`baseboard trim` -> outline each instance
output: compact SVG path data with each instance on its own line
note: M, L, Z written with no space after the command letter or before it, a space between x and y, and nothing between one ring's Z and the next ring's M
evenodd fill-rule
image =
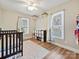
M79 49L77 49L64 45L58 44L60 43L51 42L50 43L61 47L74 52L74 53L78 53L79 55Z

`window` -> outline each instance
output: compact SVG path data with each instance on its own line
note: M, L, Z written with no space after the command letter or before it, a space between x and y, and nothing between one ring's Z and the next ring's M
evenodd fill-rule
M52 15L51 26L51 38L54 39L55 38L60 39L64 39L64 11L61 11Z
M29 19L24 17L19 17L18 24L18 30L24 33L25 34L29 34Z

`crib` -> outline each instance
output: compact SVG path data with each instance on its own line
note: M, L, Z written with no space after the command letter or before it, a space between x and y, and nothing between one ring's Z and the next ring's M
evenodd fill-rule
M1 30L0 33L0 59L5 59L12 56L17 54L20 53L21 53L21 56L23 56L23 32L18 32L15 30Z

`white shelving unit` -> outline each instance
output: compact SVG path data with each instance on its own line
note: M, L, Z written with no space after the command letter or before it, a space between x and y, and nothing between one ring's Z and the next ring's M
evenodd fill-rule
M34 37L35 35L35 39L37 39L41 41L46 42L46 37L47 33L46 35L46 30L35 30Z

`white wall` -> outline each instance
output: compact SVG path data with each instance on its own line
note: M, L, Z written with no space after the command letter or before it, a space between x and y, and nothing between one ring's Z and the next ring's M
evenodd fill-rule
M65 12L65 21L64 19L65 23L65 27L64 25L65 29L65 37L64 41L62 40L58 40L60 39L55 40L56 43L67 45L71 47L78 48L79 48L77 45L75 40L76 40L73 34L76 27L76 17L78 13L79 15L79 2L78 4L79 0L72 0L72 1L65 3L61 5L57 6L53 8L49 11L49 14L53 14L59 11L64 10Z
M29 22L30 20L30 25L29 28L30 26L29 30L29 34L26 35L26 37L31 38L32 37L32 33L34 30L34 28L35 20L34 20L29 16L25 14L23 14L13 11L4 9L0 7L0 27L3 29L8 30L13 29L11 30L16 30L17 28L17 22L19 18L17 17L26 17L30 19Z
M47 24L47 31L49 31L50 28L50 20L51 20L51 15L59 11L64 10L65 11L65 20L64 20L65 21L65 26L64 27L65 27L65 39L64 40L61 40L61 39L57 39L53 42L54 43L63 47L65 47L72 50L75 50L75 52L79 52L79 45L76 43L76 39L73 33L74 33L74 31L76 27L76 16L77 16L77 14L79 14L79 0L73 0L72 1L70 0L69 2L67 2L60 5L51 8L49 11L47 11L48 12L48 18L46 17L48 20L42 19L42 22L40 22L41 20L39 18L38 23L36 25L39 25L39 27L43 27L43 25L44 23ZM50 36L49 35L47 36L48 38L47 40L50 40ZM41 25L39 25L40 23ZM42 23L42 24L41 23ZM46 28L46 27L45 27Z
M39 30L47 30L47 24L48 18L47 20L47 15L41 15L37 18L36 23L36 29Z

